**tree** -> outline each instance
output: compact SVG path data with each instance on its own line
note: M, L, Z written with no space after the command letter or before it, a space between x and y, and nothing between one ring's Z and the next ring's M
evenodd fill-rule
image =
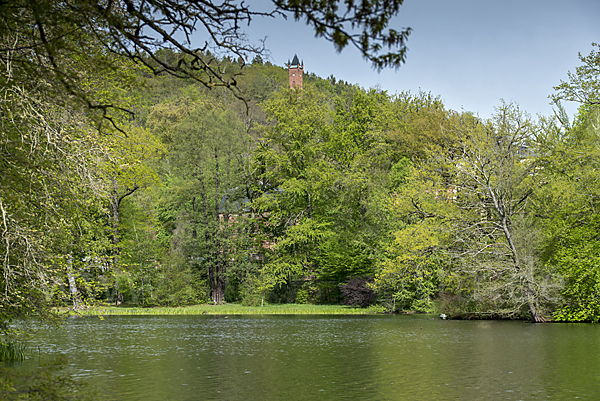
M416 95L409 92L402 92L393 98L387 116L390 125L389 134L389 140L393 145L395 151L414 161L425 159L433 154L447 152L448 142L448 126L454 112L447 110L439 97L434 96L430 93L420 92Z
M447 202L447 188L443 189L436 174L432 174L438 181L433 180L422 172L427 169L427 160L436 160L449 151L452 135L447 131L455 114L446 110L440 98L424 92L414 95L407 92L392 97L381 118L386 120L385 139L387 154L393 165L387 167L386 176L380 196L378 217L382 223L383 230L379 233L373 287L377 291L379 299L389 310L432 311L433 301L442 287L443 270L447 268L447 258L442 251L449 241L447 220L442 217L450 212L452 205ZM436 210L435 213L423 213L423 210Z
M360 5L353 2L345 2L342 6L340 1L330 0L323 2L308 0L297 1L289 0L273 0L277 12L281 11L293 13L296 20L304 19L306 23L314 28L317 36L325 38L333 43L337 51L342 51L349 43L357 48L366 59L372 62L373 66L379 69L386 67L398 67L405 61L406 41L412 29L406 28L401 31L390 29L386 30L392 16L396 15L403 0L384 1L378 0L362 1ZM399 51L385 54L379 54L384 47L392 48L397 47ZM349 25L351 29L345 29Z
M446 157L450 188L457 193L452 201L456 206L456 214L452 216L452 232L455 237L451 249L455 255L465 262L463 267L476 274L482 303L487 301L500 316L518 317L525 307L533 323L545 321L546 307L552 299L552 278L545 275L541 265L535 237L529 236L536 231L536 225L528 206L537 185L536 162L531 150L531 143L536 127L517 106L505 104L498 108L494 117L487 123L481 123L470 117L461 119L461 126L457 126L456 141Z
M411 213L423 219L436 219L449 230L448 240L440 243L439 250L451 258L452 269L447 272L448 277L457 276L471 278L462 293L467 297L474 297L478 304L478 313L501 317L520 318L527 314L533 322L545 321L556 295L555 276L545 270L540 258L541 250L539 224L535 219L530 204L538 179L534 155L531 151L531 141L536 129L530 118L513 105L503 104L490 121L482 121L467 113L452 119L453 130L448 133L449 148L446 153L432 155L430 159L419 165L414 176L422 191L410 196Z
M119 245L119 219L121 205L123 200L137 191L158 183L158 176L150 164L160 158L164 148L151 133L144 129L134 126L122 127L122 130L127 132L127 136L123 136L117 133L110 137L108 146L110 153L103 167L103 174L110 188L109 207L111 214L109 218L112 228L113 254L115 258L114 262L115 268L117 263L116 257L120 254Z
M381 206L381 199L386 195L390 169L399 157L389 139L389 110L390 98L387 93L371 89L367 91L357 87L352 87L335 99L332 126L325 147L327 160L337 177L333 183L332 192L327 213L327 217L331 223L332 234L321 247L319 277L322 281L321 288L333 295L337 293L325 286L333 281L338 290L345 288L339 285L352 277L362 277L369 281L374 272L373 267L378 251L388 235L387 217ZM327 302L336 301L335 297L327 296Z
M189 265L197 269L206 269L211 290L211 297L216 304L224 302L227 271L235 252L233 240L238 234L236 220L239 215L243 213L243 187L241 166L244 162L244 144L247 140L240 120L230 111L208 101L197 103L187 117L181 119L179 124L171 128L171 137L173 141L170 147L169 159L171 168L170 175L176 180L178 193L175 198L177 213L174 230L174 243L181 250Z
M582 65L576 68L575 73L568 72L569 80L555 87L556 93L551 96L557 107L554 119L546 119L544 129L537 139L537 151L540 155L541 172L546 183L539 198L540 209L539 213L545 217L544 231L547 238L544 255L547 264L552 265L563 278L564 286L561 291L562 299L554 315L555 319L562 321L591 321L596 322L600 320L600 306L597 295L600 288L600 271L598 257L599 246L597 236L598 225L597 212L599 195L598 190L598 173L600 126L600 45L592 42L593 50L586 56L578 55ZM562 100L580 102L575 120L571 123L560 103Z
M278 93L264 104L264 108L268 118L268 124L260 128L262 134L254 156L257 170L261 172L259 179L263 185L263 194L253 201L253 206L267 223L262 228L268 231L274 243L273 257L268 263L282 278L314 273L320 243L330 234L330 220L326 217L331 205L331 193L336 173L325 157L327 140L329 135L331 110L324 97L309 86L302 91L288 89Z
M549 97L556 103L562 100L573 101L589 105L596 104L600 104L600 45L596 43L591 43L596 49L591 51L589 55L583 57L580 52L578 56L583 65L577 67L575 73L568 72L568 82L563 81L553 89L557 92Z
M303 20L315 30L316 35L331 41L339 52L349 44L356 47L376 68L397 67L404 61L409 28L399 31L388 27L391 18L398 13L402 0L385 1L373 0L357 4L332 0L326 2L273 0L271 9L266 11L250 7L246 3L229 0L201 2L186 0L176 2L161 0L151 2L139 0L103 1L20 0L1 3L0 35L4 40L2 58L15 64L15 73L52 83L50 87L45 89L49 97L62 101L73 100L110 119L109 110L123 108L117 103L102 103L89 94L82 85L79 72L86 69L90 72L114 67L114 57L128 58L149 68L156 74L167 73L179 77L188 77L208 87L222 86L236 91L236 76L241 73L239 68L221 69L219 65L222 58L228 56L239 62L240 67L265 51L264 46L249 44L242 27L256 19L277 17L286 18L291 13L296 20ZM101 54L97 54L93 68L88 62L90 42L101 46ZM193 48L189 46L195 33L204 39L203 45ZM173 57L161 57L161 50L174 49Z
M424 219L407 225L402 229L396 231L394 241L388 246L377 267L377 272L373 286L379 294L380 300L387 303L387 309L393 312L397 310L424 312L432 312L433 300L439 288L439 280L441 276L441 265L438 260L440 257L439 248L447 242L442 230L443 225L432 219Z
M263 172L259 178L264 187L262 196L252 203L268 222L264 227L272 236L274 244L272 257L268 265L272 266L274 271L287 272L288 279L302 280L303 291L312 291L311 302L338 302L341 295L339 285L352 276L372 276L376 250L385 230L386 217L379 213L380 195L386 191L388 173L397 156L391 149L387 134L386 114L389 98L385 92L348 87L344 96L325 97L310 84L302 91L287 90L276 94L265 105L268 121L262 128L255 156L255 166Z
M597 105L582 105L578 118L574 124L562 124L555 119L547 121L544 131L536 138L540 159L541 173L546 183L538 197L539 214L544 216L544 234L547 239L543 255L547 264L554 267L561 276L564 284L561 290L562 298L554 315L555 319L561 321L587 321L598 322L600 318L600 305L597 294L600 289L600 262L598 258L600 247L597 234L599 224L597 210L599 204L600 194L598 185L599 173L600 114Z
M105 155L96 131L87 125L83 116L75 111L66 110L49 103L35 91L29 91L12 77L10 64L3 64L5 73L0 78L2 134L0 138L0 166L2 173L0 184L0 236L2 240L0 251L3 273L0 282L2 286L0 321L0 332L10 331L12 321L32 317L50 318L54 315L48 305L48 295L55 285L64 284L62 280L68 276L76 250L90 245L86 233L89 227L98 227L95 217L102 211L101 198L106 193L94 167Z
M91 210L102 208L96 202L109 196L99 177L102 165L111 157L117 157L103 134L128 136L125 127L132 125L134 105L128 87L132 62L153 73L192 79L208 88L225 87L238 96L236 76L241 73L246 61L264 52L264 47L249 44L241 27L252 20L265 17L284 17L289 13L313 27L317 35L332 41L339 50L352 43L377 67L398 66L403 62L408 29L400 32L387 28L391 17L398 13L401 0L354 3L302 1L273 1L270 11L255 11L244 3L227 0L213 2L183 1L107 0L17 0L0 2L0 63L3 67L0 79L2 129L0 139L2 171L0 210L2 217L4 309L2 315L3 328L8 328L12 319L49 313L45 291L64 271L80 239L92 237L77 233L82 226L94 227ZM118 212L124 197L140 184L126 177L125 167L112 193L113 243L118 241ZM218 215L218 199L223 190L219 149L214 147L214 211ZM199 49L188 46L192 33L204 34L205 42ZM106 77L118 82L119 91L106 90L115 87L99 84ZM215 251L214 255L224 264L226 259Z

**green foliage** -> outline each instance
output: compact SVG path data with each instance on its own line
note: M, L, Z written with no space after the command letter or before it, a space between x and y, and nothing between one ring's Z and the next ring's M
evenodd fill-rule
M248 245L248 229L244 215L248 192L243 170L248 165L249 142L241 122L233 112L209 101L196 102L193 107L181 106L182 113L169 114L161 109L149 117L151 121L160 121L166 116L177 115L177 125L171 126L159 123L154 128L169 131L162 136L171 138L167 168L164 172L169 178L168 187L165 187L167 198L163 197L163 210L168 210L170 221L165 221L172 229L174 251L182 253L188 267L206 271L213 301L219 303L224 301L226 282L230 276L234 282L239 280L228 273L231 269L242 271L243 261L249 259L251 250L237 245Z
M535 173L535 161L529 151L531 137L535 130L532 121L514 105L502 105L490 121L481 121L469 114L455 115L446 123L445 152L432 154L412 169L406 186L396 192L391 209L399 212L397 220L403 222L394 234L396 238L388 248L389 259L383 259L376 283L391 299L390 304L400 300L401 306L427 310L433 307L432 296L438 292L448 292L453 286L456 296L468 300L462 304L470 308L470 298L478 302L477 312L502 317L522 318L525 310L529 311L532 321L543 321L554 301L555 288L552 273L544 270L540 257L541 245L526 234L538 232L530 199L539 178Z
M275 239L273 253L275 257L268 262L269 282L279 282L290 275L304 274L309 270L314 269L319 246L329 234L330 222L323 218L327 211L331 189L335 177L333 170L323 157L325 142L328 135L329 110L323 97L312 89L308 88L300 93L292 90L283 91L267 102L264 107L272 123L263 127L263 145L256 150L255 157L258 168L264 168L260 178L265 186L273 188L270 192L265 192L253 202L253 206L268 218L269 224L264 226Z
M307 286L304 286L297 290L296 297L296 303L301 304L308 304L310 295Z
M245 294L242 300L241 305L245 306L260 307L264 306L265 302L261 292L257 291L252 291L246 294Z
M97 226L94 219L101 210L100 197L105 194L92 166L103 151L97 134L86 125L80 114L64 110L44 101L34 92L27 92L3 75L0 90L3 94L0 104L3 130L0 139L0 167L2 174L0 185L0 234L2 245L0 249L3 273L0 283L4 289L1 296L0 331L9 330L11 320L36 317L52 319L54 314L49 307L46 293L66 275L71 251L87 247L89 227Z
M579 58L583 65L576 68L575 73L568 72L568 82L563 81L557 86L553 88L557 93L550 97L556 102L561 100L574 101L589 105L594 104L599 104L600 100L600 73L599 69L600 63L600 45L596 43L592 43L593 49L588 56L583 56L579 52Z
M157 283L154 287L147 305L170 306L185 306L206 303L209 299L208 287L206 283L205 276L196 270L188 268L179 264L174 264L169 266L165 266L155 279Z
M402 310L407 311L430 312L434 309L433 300L440 288L443 264L440 260L444 258L441 251L449 243L448 229L444 221L432 216L422 216L416 220L410 216L412 208L403 201L417 195L411 192L418 188L418 183L414 182L415 186L400 193L392 199L394 212L409 222L395 232L393 241L388 245L378 263L374 282L372 286L380 295L381 300L390 311ZM421 200L434 205L440 201L431 193ZM438 212L443 209L436 205ZM411 180L417 179L413 174Z
M564 276L564 289L562 293L565 303L555 312L554 317L557 321L583 321L600 322L600 302L598 295L600 288L600 247L597 238L597 229L599 221L596 217L589 226L571 228L561 239L561 245L556 251L553 258L557 266L558 271Z
M540 209L547 219L543 229L547 239L544 255L547 265L554 267L563 279L562 300L554 315L555 319L561 321L600 321L600 306L597 300L597 294L600 287L600 267L598 259L599 244L597 234L599 222L596 213L599 198L598 171L600 156L598 149L600 137L598 107L583 106L576 124L559 126L556 122L549 122L546 127L545 134L538 139L540 150L544 156L539 159L543 168L541 172L548 183L539 198Z
M280 10L293 13L296 20L303 19L310 26L314 28L316 36L326 38L333 43L337 51L341 51L348 45L352 45L360 51L364 58L370 61L375 68L398 67L404 62L406 50L405 44L412 29L408 28L401 31L393 29L386 29L391 19L399 10L402 0L385 1L377 0L364 1L359 4L352 2L347 2L340 6L339 1L332 1L320 4L310 0L297 1L287 0L277 0L276 4ZM386 47L392 49L397 48L398 52L381 53ZM352 21L350 30L347 21Z
M245 69L244 73L240 78L240 88L247 98L254 102L262 102L266 100L275 92L284 88L288 85L288 74L286 70L275 66L268 62L263 64L262 59L260 63L253 63Z
M383 93L352 88L346 92L347 98L335 98L329 102L309 84L300 94L294 91L286 91L276 95L265 104L265 109L272 122L262 127L263 143L255 152L256 166L264 171L260 178L268 190L252 204L267 217L269 224L264 226L274 238L273 256L268 265L286 276L319 281L317 294L309 296L300 288L300 298L320 302L335 302L340 299L338 285L350 276L372 274L373 248L383 225L380 216L375 216L378 205L377 197L386 181L385 176L390 167L389 148L384 132L385 123L382 112L387 105L388 97Z
M123 11L115 2L100 7L77 0L63 11L59 2L20 0L8 8L0 32L3 72L0 78L0 171L0 258L3 262L0 329L10 333L22 319L54 317L51 304L78 306L122 299L126 304L183 306L206 301L264 305L265 301L309 303L341 302L340 285L358 280L371 281L385 310L430 311L440 308L450 315L521 318L528 313L535 322L552 312L558 321L600 321L600 303L595 300L600 287L597 235L598 181L598 50L581 59L583 65L558 86L554 99L576 100L584 103L572 126L558 105L557 118L534 121L514 105L502 104L490 121L445 109L442 100L429 93L390 95L382 90L366 90L331 77L304 76L305 89L287 89L287 70L264 61L261 48L246 47L238 24L254 16L245 6L233 4L214 12L187 1L178 6L158 0L152 15L134 5ZM354 17L352 31L345 31L336 3L275 1L274 10L292 12L341 49L352 43L377 67L400 64L407 32L385 31L401 2L346 4L347 16ZM177 46L177 50L148 48L148 38L133 33L139 21L131 15L147 16L160 26L168 14L173 29L189 28L187 17L195 12L213 17L220 45L240 56L214 55ZM385 46L399 46L400 51L381 55Z
M6 361L10 362L17 361L21 361L25 360L27 350L27 346L22 343L14 341L9 341L5 342L0 342L0 361Z
M359 276L370 276L373 272L373 255L367 243L342 235L331 235L320 247L319 263L320 269L320 278L324 280L334 280L339 283L345 281L346 277Z
M156 293L163 302L190 302L201 298L194 271L206 268L213 300L221 303L226 279L238 282L247 274L245 264L236 261L249 260L264 243L243 248L259 223L236 225L232 222L248 211L244 203L260 196L269 185L283 192L299 217L325 216L334 173L320 155L319 139L311 133L310 121L303 122L301 135L297 139L290 167L278 159L274 164L296 174L285 182L253 169L249 159L253 147L247 134L255 120L265 121L256 103L273 97L272 93L286 86L286 70L263 62L264 47L249 44L241 26L260 16L271 17L291 12L340 49L351 43L377 67L398 66L403 60L408 29L401 32L387 28L391 17L398 12L401 1L346 6L353 17L352 29L342 26L347 14L339 11L337 4L273 2L271 10L257 11L244 4L200 4L195 1L140 3L39 0L19 0L2 4L0 100L0 170L3 176L0 185L0 258L3 262L0 331L7 332L14 321L36 317L53 318L50 302L92 303L110 293L144 303L154 303ZM292 230L289 240L298 239L298 244L282 243L284 249L308 248L324 235L331 220L323 218ZM204 50L192 49L179 38L179 33L191 34L199 28L212 32ZM185 261L174 272L160 264L171 253L183 253ZM240 87L248 97L249 114L242 118L235 114L243 108ZM165 279L179 282L186 291L171 288L163 293ZM323 121L329 118L327 110L316 108L316 112ZM303 119L303 112L288 120L295 124ZM151 189L160 185L159 175L168 182L158 190ZM303 141L312 137L312 146L304 147ZM308 194L300 203L290 199ZM244 61L254 58L251 69ZM303 158L312 159L306 169ZM303 259L314 262L314 254ZM237 80L245 68L248 74Z
M412 164L408 158L402 157L399 161L392 166L390 173L390 182L389 187L391 191L403 189L408 183L408 178Z
M431 93L421 92L415 95L408 92L402 92L394 97L386 112L385 117L389 126L387 135L389 141L397 152L413 161L422 160L447 151L453 137L451 128L453 119L457 118L457 112L446 110L440 97L433 96Z

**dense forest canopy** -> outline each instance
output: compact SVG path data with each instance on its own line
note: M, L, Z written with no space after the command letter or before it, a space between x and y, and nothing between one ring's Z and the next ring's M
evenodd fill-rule
M41 1L21 0L0 5L1 74L0 207L2 278L0 329L9 334L18 322L34 317L53 318L55 306L81 307L100 302L179 306L206 302L260 305L266 302L343 303L385 311L443 312L452 317L577 321L600 321L600 275L597 208L600 201L597 172L600 132L598 44L589 56L579 56L583 65L555 88L556 115L534 119L515 104L500 103L493 118L485 120L468 112L448 110L439 97L426 92L394 94L308 74L301 89L290 89L286 69L263 61L262 50L245 42L239 26L257 16L291 13L339 48L355 44L376 67L396 66L403 61L408 31L385 30L390 17L398 12L401 1L337 2L273 1L273 11L257 12L237 2ZM191 49L173 39L174 29L187 34L201 28L214 34L203 49ZM578 115L570 122L559 101L581 101ZM348 33L342 28L349 20L355 25Z

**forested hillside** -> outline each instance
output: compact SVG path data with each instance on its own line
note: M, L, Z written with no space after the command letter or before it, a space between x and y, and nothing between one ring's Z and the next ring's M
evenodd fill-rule
M581 58L582 66L555 89L556 115L532 117L517 105L499 102L495 115L488 120L464 111L447 110L439 96L429 93L389 93L307 73L302 90L289 89L286 69L255 56L250 65L234 57L215 57L207 50L198 60L183 52L165 49L136 58L116 60L94 38L78 42L79 56L49 58L41 63L10 63L10 56L2 59L0 164L2 172L0 200L3 269L0 320L5 331L20 317L52 316L52 306L82 307L99 303L180 306L201 303L237 302L247 305L278 303L350 304L390 312L437 312L461 318L523 318L535 321L600 321L600 243L598 236L600 194L598 175L600 130L598 50ZM196 79L185 71L199 61L233 79L219 85ZM560 106L561 99L582 102L577 116L571 122ZM74 76L60 76L57 65L70 69ZM52 79L64 84L57 92ZM40 82L27 81L34 73ZM180 70L165 70L176 64Z
M66 150L49 141L44 151L23 153L23 159L39 158L57 172L40 168L45 177L4 175L15 182L3 192L5 222L32 209L13 200L27 192L41 209L48 186L57 191L51 207L64 208L53 223L35 219L43 231L44 255L56 268L39 291L40 302L76 306L101 302L177 306L208 302L239 302L253 306L266 302L378 304L388 311L442 312L457 317L498 317L571 320L598 320L595 221L595 158L598 136L598 110L592 103L582 106L575 122L569 123L557 104L558 115L535 120L514 104L499 104L495 117L485 121L467 112L447 111L440 98L428 93L389 94L307 74L303 90L288 89L287 70L256 58L238 79L244 101L236 97L226 88L208 89L195 82L128 65L121 66L130 86L118 94L136 114L123 114L110 133L98 136L75 116L67 118L63 111L43 112L61 134ZM110 97L124 77L90 83ZM223 68L240 68L235 61L224 59ZM55 157L47 149L55 145Z

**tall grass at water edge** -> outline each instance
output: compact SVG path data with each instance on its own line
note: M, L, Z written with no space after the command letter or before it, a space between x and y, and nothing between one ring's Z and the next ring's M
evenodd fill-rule
M0 342L0 361L22 361L25 359L27 348L25 344L17 342L12 341L8 342Z
M183 307L153 307L149 308L135 307L120 307L108 306L104 307L100 306L78 311L74 314L87 316L106 315L343 315L374 314L380 312L377 308L357 308L340 305L315 305L293 304L280 304L266 305L263 307L252 307L235 304L213 305L206 304Z

